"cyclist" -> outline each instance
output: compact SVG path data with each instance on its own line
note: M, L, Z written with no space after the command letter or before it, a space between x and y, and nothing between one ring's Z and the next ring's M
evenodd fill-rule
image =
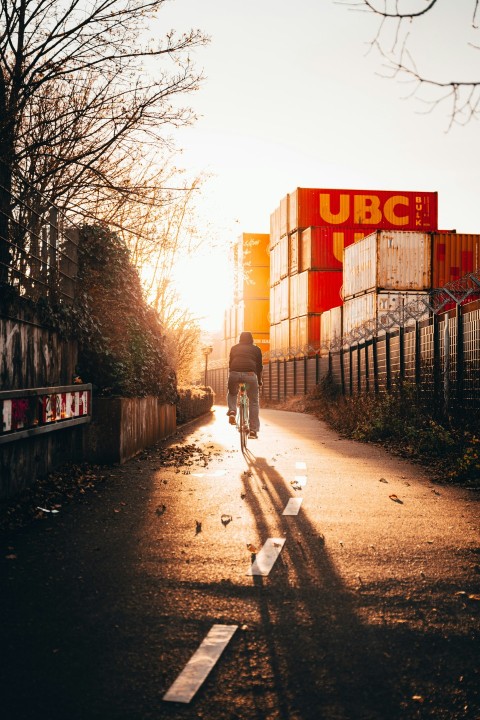
M247 393L249 400L249 419L250 427L249 438L257 438L260 427L259 414L259 388L262 384L262 374L263 370L262 353L259 347L255 345L251 332L245 331L240 334L238 343L231 348L229 358L229 368L228 391L227 397L229 422L233 425L235 424L237 394L239 382L247 383Z

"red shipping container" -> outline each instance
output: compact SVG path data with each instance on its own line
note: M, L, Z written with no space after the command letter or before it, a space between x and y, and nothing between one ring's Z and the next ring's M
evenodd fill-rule
M319 349L320 345L320 338L321 318L321 314L309 314L298 318L298 346L305 349L307 345L310 350Z
M438 225L438 194L434 192L351 190L298 188L288 196L288 209L283 211L283 217L288 219L288 233L312 226L333 226L339 228L358 228L370 231L377 229L393 229L435 231Z
M443 232L433 234L433 274L432 283L434 288L440 288L453 281L457 280L463 276L480 268L480 234L465 234L450 232Z
M348 246L362 239L366 235L365 231L348 228L338 230L332 227L310 227L298 233L300 239L299 248L299 272L312 269L323 270L341 270L343 266L343 249Z
M343 282L343 273L340 271L330 271L308 270L294 276L297 281L297 316L320 313L340 305L342 302L340 293Z

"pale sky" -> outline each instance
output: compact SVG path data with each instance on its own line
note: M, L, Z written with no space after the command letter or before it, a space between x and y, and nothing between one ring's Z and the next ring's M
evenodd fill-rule
M379 21L331 0L241 0L170 0L159 15L159 32L199 28L212 37L209 46L196 50L192 57L207 77L201 89L186 99L200 117L195 126L174 133L176 144L185 149L178 163L192 172L204 171L212 174L199 205L219 248L181 266L183 300L192 304L201 316L211 314L210 329L220 326L223 306L229 303L231 280L226 267L226 248L243 232L269 232L270 213L279 205L281 198L299 186L372 190L439 191L439 228L480 233L480 157L479 128L477 120L448 130L450 106L446 102L428 114L418 100L406 98L413 87L379 76L383 71L380 55L367 51ZM480 74L480 51L468 46L468 41L480 43L480 31L471 30L472 0L443 1L410 29L417 69L446 80L475 80ZM211 291L198 293L198 283L208 277Z

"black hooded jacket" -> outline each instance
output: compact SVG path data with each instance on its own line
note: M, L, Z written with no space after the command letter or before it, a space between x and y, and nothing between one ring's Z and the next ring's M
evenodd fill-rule
M254 372L257 374L259 385L262 381L262 374L263 368L262 353L259 347L254 345L252 333L247 331L240 333L239 343L233 346L230 351L229 362L229 370L241 372Z

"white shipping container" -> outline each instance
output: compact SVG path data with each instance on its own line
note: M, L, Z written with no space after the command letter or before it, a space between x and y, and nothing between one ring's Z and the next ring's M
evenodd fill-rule
M428 299L429 292L383 292L371 291L345 300L343 304L343 335L347 335L354 330L366 325L370 327L377 327L377 332L382 333L382 325L390 325L390 316L393 312L397 318L397 313L412 302L418 305L418 301L423 298ZM406 324L412 319L406 314L401 313L400 318L404 317ZM425 315L429 314L426 309Z
M298 316L298 274L289 277L289 316L290 318Z
M270 326L270 351L273 351L285 353L289 346L289 320L285 320L281 322Z
M284 278L288 276L289 272L289 240L288 236L285 236L280 239L279 245L280 259L280 278Z
M321 317L321 355L329 354L328 353L330 345L340 341L342 337L342 333L343 311L342 306L339 306L324 312Z
M299 344L299 317L290 318L289 323L289 347L293 348L297 348Z
M276 293L276 286L270 288L270 324L274 324L278 321L277 316Z
M280 301L280 319L281 321L289 319L289 278L287 277L280 281L279 285Z
M295 232L289 236L289 274L293 275L297 273L299 268L299 232Z
M374 290L388 290L401 291L406 290L425 291L430 289L432 280L431 234L414 231L396 231L378 230L344 249L344 261L343 265L344 281L343 288L344 298L349 298L362 293Z
M280 281L280 245L276 244L270 251L270 285L272 286L276 284Z

